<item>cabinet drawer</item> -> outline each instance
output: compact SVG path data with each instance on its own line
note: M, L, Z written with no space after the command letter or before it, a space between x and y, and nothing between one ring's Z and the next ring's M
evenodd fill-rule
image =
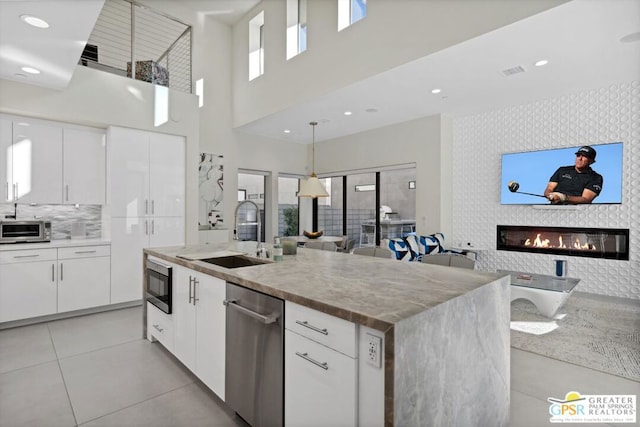
M297 427L310 427L318 425L318 420L322 420L322 425L331 426L355 426L357 418L357 360L335 351L290 331L285 331L285 418L286 426Z
M57 261L57 249L26 249L24 250L6 251L0 252L0 264L8 264L22 262L47 261Z
M93 257L110 256L110 245L100 245L98 246L90 246L72 247L58 248L58 259L67 259L84 258Z
M285 327L288 329L319 343L334 349L351 357L357 357L357 347L356 342L357 338L356 327L354 323L293 303L286 302L285 309Z
M148 339L154 338L161 342L166 349L173 352L174 344L174 335L173 322L171 317L167 315L151 304L147 302L147 335Z

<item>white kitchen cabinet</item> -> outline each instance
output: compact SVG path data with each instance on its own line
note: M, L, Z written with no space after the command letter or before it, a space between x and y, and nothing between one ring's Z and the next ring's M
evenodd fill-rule
M64 127L63 135L63 204L105 204L106 182L106 136L104 131L100 129Z
M23 250L9 251L0 253L0 322L6 322L57 313L57 288L56 271L57 249L39 249L37 250Z
M111 264L111 303L113 304L142 299L142 284L144 267L142 249L148 247L149 239L148 231L149 223L146 217L132 217L128 218L111 218L111 245L112 249Z
M2 195L1 202L11 202L13 198L13 185L12 168L9 168L9 161L12 161L11 155L12 135L12 129L13 125L11 120L0 116L0 183L1 187L0 191Z
M149 133L149 183L150 215L162 217L183 217L185 213L185 142L183 137L156 133Z
M358 426L358 410L357 389L358 385L357 326L352 323L287 301L285 307L285 426L298 427L322 425L341 426Z
M173 307L172 311L174 334L174 353L176 357L198 376L211 390L224 400L225 382L225 336L226 314L223 304L226 292L226 284L224 280L196 272L192 270L178 266L174 268L173 299Z
M62 197L62 128L60 127L25 118L24 120L13 120L13 127L12 144L9 148L7 155L7 176L11 176L10 187L10 201L25 203L61 203Z
M285 426L299 427L323 425L344 427L357 425L357 360L299 335L289 330L285 330Z
M0 173L2 179L2 196L4 202L56 204L105 204L106 159L105 134L104 130L66 124L18 116L1 116L0 121Z
M174 350L174 337L173 320L172 316L163 312L151 303L147 302L147 339L153 341L156 339L161 342L164 347L172 353Z
M105 244L100 246L89 246L62 248L58 248L58 312L64 312L106 305L110 304L110 246Z
M111 240L113 249L112 264L112 287L111 304L142 299L142 248L181 245L185 242L184 204L185 190L185 142L183 137L116 127L111 127L108 131L109 158L108 163L109 176L108 195L111 217Z
M109 161L110 191L109 202L112 217L159 216L184 217L185 207L185 142L183 137L115 127L111 127L108 132L109 146Z
M42 249L21 249L0 252L0 322L5 322L107 305L110 303L110 245L105 245L86 246Z

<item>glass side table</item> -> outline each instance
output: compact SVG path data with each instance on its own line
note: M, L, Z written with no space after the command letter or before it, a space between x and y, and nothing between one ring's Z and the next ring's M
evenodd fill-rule
M548 317L553 317L581 280L576 278L561 278L554 276L502 270L498 270L497 272L511 275L511 301L522 298L531 301L542 314Z

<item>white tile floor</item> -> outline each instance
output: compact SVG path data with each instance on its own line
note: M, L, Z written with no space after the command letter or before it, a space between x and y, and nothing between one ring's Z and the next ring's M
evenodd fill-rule
M149 426L186 427L201 426L238 427L246 425L171 355L160 346L141 339L141 307L136 307L0 331L0 427L109 426ZM518 350L511 349L511 427L535 427L550 425L547 397L562 397L569 391L575 390L583 394L640 394L640 383Z

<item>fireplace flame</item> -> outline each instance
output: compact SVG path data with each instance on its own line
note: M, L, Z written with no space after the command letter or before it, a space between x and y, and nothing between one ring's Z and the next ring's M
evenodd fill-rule
M567 248L567 245L563 241L562 236L558 236L558 242L557 246L552 245L549 239L542 237L542 233L538 233L533 241L529 238L526 239L524 246L530 246L540 248ZM576 238L573 244L573 249L588 250L597 250L596 246L587 242L582 243L579 238Z

